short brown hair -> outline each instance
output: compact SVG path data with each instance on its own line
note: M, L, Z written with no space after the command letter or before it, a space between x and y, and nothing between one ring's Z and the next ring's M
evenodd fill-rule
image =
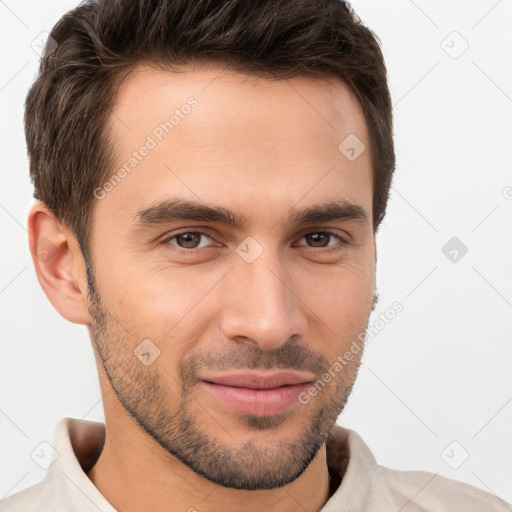
M35 198L42 201L76 236L84 256L88 262L93 207L96 200L93 191L102 184L114 164L115 144L108 132L109 113L114 105L116 90L124 75L137 64L146 63L167 69L196 61L220 63L228 68L266 78L281 79L307 74L321 77L338 77L347 85L361 105L369 131L373 172L373 225L375 233L384 216L395 165L392 125L392 108L383 56L375 34L363 25L347 2L336 0L88 0L64 15L49 34L57 44L54 51L41 59L38 75L26 98L25 129Z

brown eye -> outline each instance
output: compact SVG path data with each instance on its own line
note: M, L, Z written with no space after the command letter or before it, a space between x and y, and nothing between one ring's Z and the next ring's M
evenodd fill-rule
M321 232L314 232L306 234L302 238L308 242L308 246L314 248L321 248L334 247L337 245L336 242L342 246L342 247L347 244L346 240L336 233L328 231L323 231ZM334 239L335 244L329 242Z
M200 241L202 235L198 233L189 232L180 234L174 236L179 246L183 248L196 248Z
M182 232L173 234L162 241L162 244L175 246L179 249L183 249L186 251L188 248L191 253L196 249L199 249L206 246L207 244L200 246L202 238L211 239L211 238L206 232L200 231L184 231Z
M308 241L310 243L315 247L326 247L328 244L329 240L331 237L331 235L324 233L310 233L312 234L305 235L305 237Z

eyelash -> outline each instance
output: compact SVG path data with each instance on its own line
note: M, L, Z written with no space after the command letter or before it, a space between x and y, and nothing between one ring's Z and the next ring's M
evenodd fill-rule
M337 233L329 230L319 230L306 233L302 235L301 239L310 234L324 234L332 236L338 239L340 243L339 247L324 248L320 247L316 249L323 249L323 252L339 251L344 249L350 243L346 239ZM187 230L173 234L160 242L163 245L172 245L170 241L181 235L189 233L204 235L209 238L212 238L208 232L200 229L193 230ZM174 245L174 248L179 254L190 255L194 255L196 252L206 248L199 248L187 249ZM315 247L311 247L309 248L315 249Z

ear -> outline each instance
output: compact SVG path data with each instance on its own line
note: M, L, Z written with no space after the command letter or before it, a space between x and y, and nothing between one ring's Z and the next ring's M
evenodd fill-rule
M377 305L379 298L378 292L377 291L376 282L375 280L374 293L371 312L372 311L374 311ZM376 238L374 235L374 255L375 267L375 271L374 275L376 280L377 255L377 247Z
M86 265L79 244L71 230L58 221L54 214L42 202L38 201L31 207L28 217L28 226L29 244L36 273L39 282L49 300L60 314L69 321L80 324L89 324L91 320L88 310Z

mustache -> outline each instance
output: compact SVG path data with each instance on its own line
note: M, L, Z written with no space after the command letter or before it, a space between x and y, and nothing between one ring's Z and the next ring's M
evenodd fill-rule
M281 369L301 371L308 371L318 375L325 373L331 365L325 356L314 352L301 345L293 343L287 343L277 348L270 350L263 350L257 346L251 346L239 347L220 352L221 351L202 352L188 355L180 361L178 373L185 393L198 380L197 376L200 369L218 370L222 371L233 369Z

